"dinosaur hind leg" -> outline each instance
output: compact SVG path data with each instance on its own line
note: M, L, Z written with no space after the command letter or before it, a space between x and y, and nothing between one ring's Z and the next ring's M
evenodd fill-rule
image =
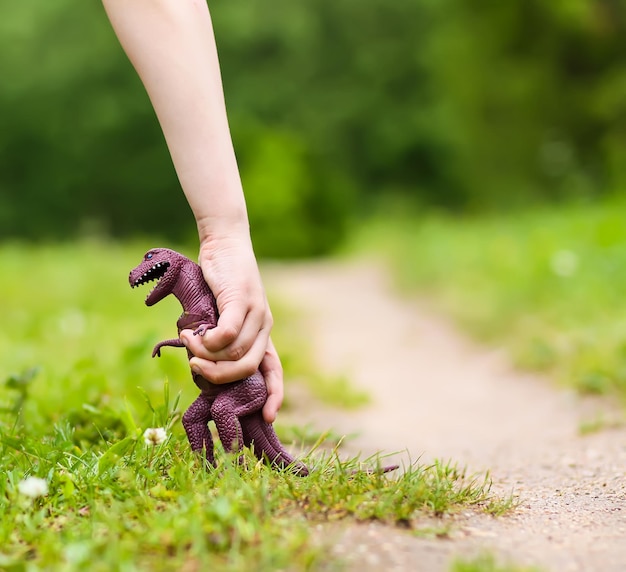
M216 397L211 409L211 414L214 421L221 441L226 451L233 452L240 451L244 444L244 438L240 421L241 417L260 410L263 406L267 398L265 383L260 373L258 372L252 376L225 389Z
M308 468L302 463L294 459L288 452L278 438L272 425L268 424L264 421L260 412L258 412L241 418L245 445L253 447L255 455L260 459L266 458L271 464L277 467L285 468L291 464L297 476L307 476L309 472Z
M215 467L215 462L212 436L208 427L208 423L211 419L211 408L212 400L202 394L192 403L183 416L182 423L187 435L192 451L197 452L201 452L204 448L207 463Z

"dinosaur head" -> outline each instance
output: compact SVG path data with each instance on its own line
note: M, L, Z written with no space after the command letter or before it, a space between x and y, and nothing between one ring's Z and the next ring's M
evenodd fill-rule
M147 306L152 306L173 292L174 287L177 282L184 264L187 259L182 255L172 250L168 249L157 248L148 251L144 256L143 261L134 269L130 273L129 278L129 282L132 288L149 282L153 280L157 280L157 284L150 292L147 297L145 302Z

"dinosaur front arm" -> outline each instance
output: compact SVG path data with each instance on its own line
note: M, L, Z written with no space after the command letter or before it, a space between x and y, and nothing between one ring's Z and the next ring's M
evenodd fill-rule
M155 345L152 353L152 357L161 356L160 349L165 346L176 347L185 347L181 340L178 338L173 338L175 339L170 339L162 341Z
M203 323L198 327L194 330L193 334L196 335L203 336L206 331L213 328L214 326L209 323Z

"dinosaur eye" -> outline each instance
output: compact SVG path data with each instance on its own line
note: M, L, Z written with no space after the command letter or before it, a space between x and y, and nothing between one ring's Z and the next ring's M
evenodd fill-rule
M149 252L151 253L146 254L145 258L148 260L152 259L153 257L153 253Z

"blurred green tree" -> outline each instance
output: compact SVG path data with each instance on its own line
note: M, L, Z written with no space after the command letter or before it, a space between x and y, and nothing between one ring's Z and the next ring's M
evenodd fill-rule
M437 33L430 36L429 50L436 65L431 68L441 108L451 129L447 130L455 159L453 166L456 181L464 188L466 203L478 207L515 205L530 200L600 195L624 188L626 89L626 10L620 0L558 0L551 2L536 0L517 0L506 2L494 0L444 0L437 4Z

